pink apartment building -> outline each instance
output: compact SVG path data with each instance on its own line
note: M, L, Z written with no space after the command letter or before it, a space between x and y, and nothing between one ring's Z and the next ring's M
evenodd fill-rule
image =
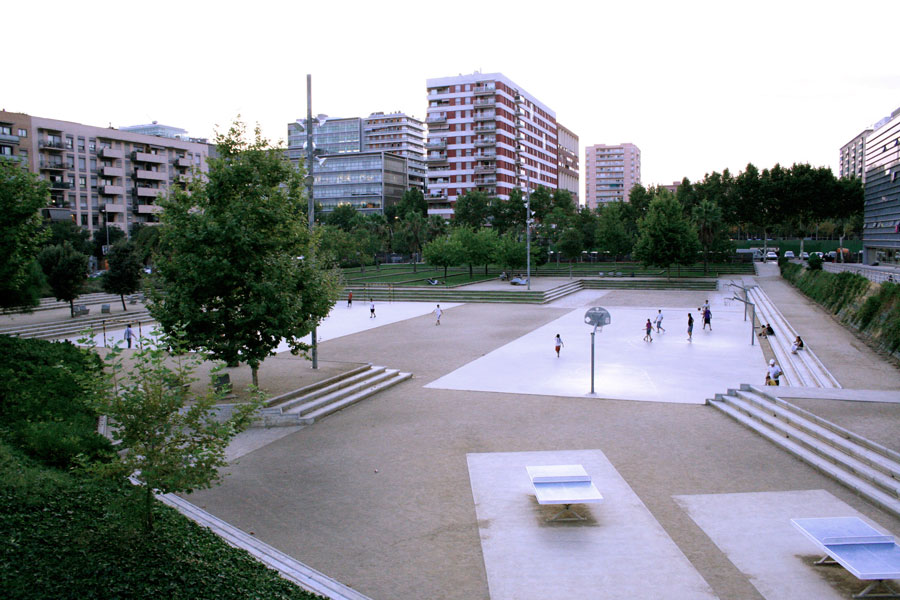
M555 112L501 73L463 75L427 80L428 97L426 154L429 213L451 217L456 199L471 190L478 190L506 200L513 189L537 189L540 185L555 191L558 185L557 125Z
M614 145L597 144L586 148L585 194L587 206L593 208L602 203L614 201L627 201L632 187L641 183L641 155L638 147L630 143Z

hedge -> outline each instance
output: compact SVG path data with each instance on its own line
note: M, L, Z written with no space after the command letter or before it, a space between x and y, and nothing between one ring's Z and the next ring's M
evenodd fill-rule
M795 263L786 263L781 270L782 276L806 295L838 317L842 323L859 331L872 347L897 357L900 347L900 286L891 282L874 283L862 276L846 271L835 274L822 270L809 270Z

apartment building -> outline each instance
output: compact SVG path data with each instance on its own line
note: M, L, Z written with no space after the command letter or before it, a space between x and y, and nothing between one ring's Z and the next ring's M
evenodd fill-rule
M900 264L900 107L890 115L875 125L866 140L865 165L865 198L863 236L863 259L865 263Z
M534 190L541 186L554 190L558 187L558 132L555 112L502 73L473 74L427 80L428 108L426 120L428 135L426 146L428 213L452 217L454 201L468 191L477 190L506 200L513 189Z
M23 166L49 182L51 198L44 215L55 220L72 220L91 231L107 225L118 227L128 234L135 223L150 224L158 222L159 207L157 199L168 194L173 185L181 185L196 172L207 172L208 144L123 131L110 127L99 127L0 110L0 155L19 161Z
M322 115L312 120L312 137L317 160L313 161L313 196L322 211L327 213L342 204L350 204L365 213L383 212L384 208L398 201L404 192L411 187L418 187L424 190L425 171L424 152L424 122L401 112L388 113L376 112L365 118L332 118ZM298 119L288 125L288 157L296 165L307 158L307 138L306 119Z
M865 184L865 155L866 141L868 137L874 129L870 127L864 130L845 145L841 147L839 161L839 178L849 178L854 177L859 179Z
M638 147L630 142L616 145L596 144L586 148L586 170L585 185L586 205L592 209L603 203L614 201L627 201L630 191L633 186L641 183L641 155Z
M571 193L576 205L580 205L579 190L580 179L579 172L579 137L567 128L557 122L558 142L557 151L558 159L558 189L564 189Z

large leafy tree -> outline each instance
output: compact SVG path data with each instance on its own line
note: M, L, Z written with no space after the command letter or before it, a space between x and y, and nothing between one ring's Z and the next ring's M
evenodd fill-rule
M46 243L49 246L59 245L68 240L76 250L84 254L90 255L92 252L92 246L90 232L78 225L72 220L64 220L60 221L54 221L49 224L49 230L50 236Z
M496 247L496 261L511 271L517 270L525 267L527 263L527 247L526 242L519 240L517 236L512 232L508 232L499 237Z
M468 265L470 279L473 275L473 265L484 265L486 275L488 271L488 265L494 257L496 252L497 236L493 229L485 228L475 230L460 227L455 229L452 234L453 239L457 241L463 250L464 262Z
M692 217L696 230L699 242L703 252L704 272L708 272L709 256L711 252L720 251L730 246L725 231L721 211L717 205L705 199L695 206L692 211Z
M75 250L70 242L66 241L62 245L46 247L40 253L38 260L56 299L69 302L70 306L70 313L74 318L74 299L79 296L83 288L88 267L89 257Z
M583 235L579 229L574 227L571 227L564 230L560 236L556 246L561 254L565 257L569 264L569 276L571 279L572 273L572 262L581 255L581 253L584 248L584 242Z
M440 215L431 215L427 218L426 225L426 232L425 237L426 243L440 236L444 235L448 232L449 226L448 221Z
M48 185L35 175L23 170L18 162L0 159L0 307L33 306L39 304L40 270L33 267L43 242L50 234L43 229L40 211L49 201Z
M652 265L669 270L672 265L684 265L693 264L696 260L699 244L696 233L682 214L681 206L670 193L664 192L651 202L646 215L640 222L640 236L633 250L634 257L646 266Z
M141 283L142 262L136 244L129 240L123 240L113 246L107 256L109 265L109 269L103 280L103 290L109 293L120 295L123 309L127 311L124 295L134 293L140 289Z
M410 213L416 213L420 215L424 218L427 218L428 209L427 202L422 192L419 188L413 187L404 192L397 206L396 213L402 219L406 219Z
M623 256L631 252L634 242L626 227L625 204L621 202L612 202L605 205L600 213L598 228L598 245L601 250L611 253L615 263L619 256Z
M342 230L348 232L352 230L358 223L359 214L355 208L349 204L340 204L334 208L331 212L327 213L324 219L325 224L338 227Z
M454 208L454 224L456 225L477 228L484 226L490 213L490 207L489 198L487 194L483 192L473 190L465 193L456 200Z
M448 267L455 266L462 264L465 259L464 250L458 240L449 235L437 238L426 245L423 250L423 254L426 262L431 265L444 268L444 278L447 278Z
M258 368L283 339L295 353L305 352L311 347L303 340L328 313L338 297L335 274L315 260L315 243L307 227L302 173L291 166L281 149L270 146L257 129L250 140L243 124L236 121L225 134L216 135L218 158L210 159L207 177L193 180L186 190L176 190L162 205L159 259L154 273L155 287L150 302L151 313L167 333L182 332L189 349L204 349L230 367L245 362L251 367L254 385L258 385Z
M491 223L494 230L500 235L506 232L524 228L526 207L525 200L521 190L515 189L510 192L508 201L497 198L492 199L490 209Z
M103 250L106 246L107 252L118 242L126 238L125 232L121 229L115 226L106 225L95 230L92 239L92 253L100 262L104 257Z

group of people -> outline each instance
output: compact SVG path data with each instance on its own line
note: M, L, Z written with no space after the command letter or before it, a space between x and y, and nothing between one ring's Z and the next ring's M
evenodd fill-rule
M370 318L376 318L375 310L375 306L374 299L370 297ZM352 291L349 291L348 294L347 304L347 308L352 308L353 295Z
M645 333L643 340L649 342L653 341L652 335L655 324L657 334L664 333L666 330L662 327L663 315L660 308L653 322L648 318L643 328ZM703 306L698 308L703 324L704 331L708 327L712 332L711 319L711 312L708 299ZM687 316L687 341L692 342L692 338L694 323L694 316L689 312Z

